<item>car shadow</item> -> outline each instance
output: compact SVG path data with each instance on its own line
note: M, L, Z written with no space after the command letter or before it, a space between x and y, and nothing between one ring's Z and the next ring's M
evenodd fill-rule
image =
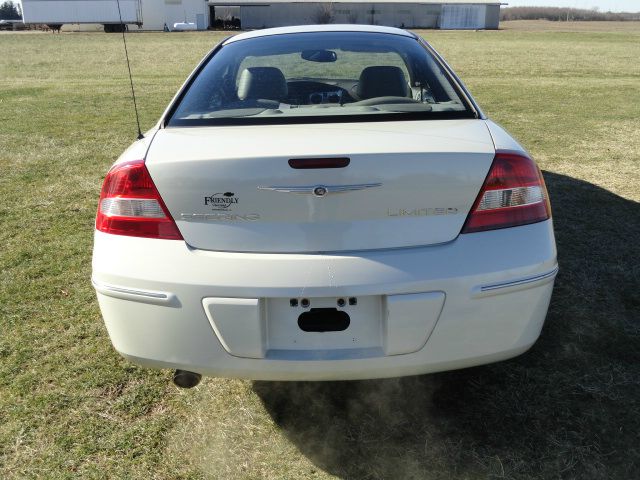
M640 373L639 323L640 297L640 204L618 196L598 186L563 175L544 172L552 201L560 268L543 335L530 351L516 359L481 367L422 376L366 381L332 382L253 382L253 389L284 434L317 467L342 479L466 478L472 476L570 478L633 478L638 472Z

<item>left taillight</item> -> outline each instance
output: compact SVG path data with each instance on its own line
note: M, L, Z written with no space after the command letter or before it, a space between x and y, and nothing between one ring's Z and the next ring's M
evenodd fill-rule
M101 192L96 219L96 229L102 232L119 235L161 239L182 240L182 236L179 231L175 222L168 211L145 165L144 159L116 164L107 174Z

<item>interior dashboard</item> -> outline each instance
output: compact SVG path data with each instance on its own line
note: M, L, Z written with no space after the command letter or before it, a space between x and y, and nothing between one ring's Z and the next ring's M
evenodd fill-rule
M314 80L292 80L287 82L288 89L287 102L294 105L340 104L353 102L358 100L355 95L354 90L357 85L357 81L347 80L331 82L321 82Z

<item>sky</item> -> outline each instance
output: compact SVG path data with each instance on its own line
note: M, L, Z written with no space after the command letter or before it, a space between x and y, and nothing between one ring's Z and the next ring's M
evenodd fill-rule
M640 0L501 0L511 6L545 6L568 7L589 9L596 7L601 11L619 11L636 12L640 11Z

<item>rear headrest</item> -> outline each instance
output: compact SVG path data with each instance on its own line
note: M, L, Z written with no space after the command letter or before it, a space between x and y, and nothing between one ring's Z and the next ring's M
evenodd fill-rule
M283 74L278 68L272 67L251 67L244 70L240 75L237 95L240 100L251 99L263 99L281 101L287 97L287 86L285 78Z
M371 66L365 68L362 72L359 79L358 92L361 99L366 99L387 96L391 96L408 97L408 85L403 71L399 67L393 66Z

